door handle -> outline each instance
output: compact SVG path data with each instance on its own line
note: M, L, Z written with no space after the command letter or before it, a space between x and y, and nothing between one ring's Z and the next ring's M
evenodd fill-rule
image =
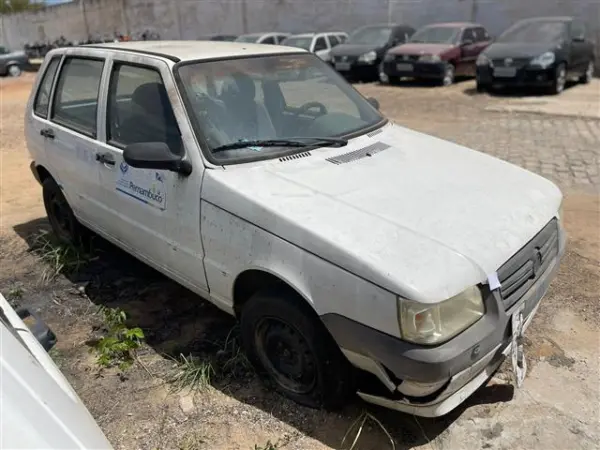
M55 134L52 128L45 128L40 130L40 135L41 135L46 138L53 139L55 138Z
M115 161L111 154L109 153L97 153L95 158L97 159L95 160L106 165L113 166L115 165Z

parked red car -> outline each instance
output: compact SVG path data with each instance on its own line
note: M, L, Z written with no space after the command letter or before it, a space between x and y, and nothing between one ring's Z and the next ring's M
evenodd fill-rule
M491 42L491 38L483 26L473 23L440 23L426 26L417 31L407 43L394 47L388 51L380 68L380 80L384 82L395 83L402 77L406 77L437 80L445 86L452 84L456 76L476 76L476 61L478 56Z

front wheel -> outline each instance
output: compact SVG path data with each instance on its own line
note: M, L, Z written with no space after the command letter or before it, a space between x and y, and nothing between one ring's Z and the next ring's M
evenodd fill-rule
M566 66L564 63L561 63L556 67L554 79L550 88L550 94L554 95L558 95L564 91L567 79Z
M455 67L450 63L448 63L445 68L444 75L442 81L442 85L445 86L449 86L453 84L455 79Z
M590 60L587 67L585 72L581 77L579 81L584 84L586 84L590 83L593 77L594 71L594 61Z
M285 290L266 290L258 293L251 297L242 309L240 324L242 341L248 357L265 383L275 388L278 392L300 404L314 408L334 409L343 406L352 393L352 368L316 315L295 294Z
M10 65L7 70L9 75L12 77L19 77L22 73L22 72L21 68L17 65L13 64L14 65Z

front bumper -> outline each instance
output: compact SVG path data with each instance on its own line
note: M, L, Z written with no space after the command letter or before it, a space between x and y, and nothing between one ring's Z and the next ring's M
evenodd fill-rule
M496 76L494 72L494 68L490 66L479 66L477 69L477 82L479 86L502 87L545 87L549 86L555 81L556 73L554 66L545 69L528 66L525 66L517 69L514 76Z
M361 62L357 60L340 61L336 60L332 62L334 69L346 78L369 79L374 79L378 78L380 61L376 60L375 62L369 63Z
M511 326L512 314L524 305L523 315L526 319L524 329L530 324L540 303L557 271L565 248L565 236L563 230L559 229L559 246L557 255L549 267L519 300L506 311L498 292L489 293L486 299L486 315L470 328L446 343L433 347L423 347L403 341L347 319L343 329L338 316L332 317L322 316L325 324L353 365L374 373L389 391L382 395L363 392L357 394L366 401L404 412L426 417L437 417L448 413L461 403L483 384L500 365L510 350L512 333ZM434 393L419 398L403 396L400 391L403 382L415 383L422 385L439 383L442 387Z
M436 62L429 62L411 61L407 62L401 61L386 61L383 65L384 73L389 77L404 77L426 79L433 79L440 80L444 78L446 67L446 62L442 61Z

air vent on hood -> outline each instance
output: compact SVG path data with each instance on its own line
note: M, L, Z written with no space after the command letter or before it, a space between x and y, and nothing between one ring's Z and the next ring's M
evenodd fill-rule
M368 137L373 137L378 134L382 132L382 128L380 128L378 129L373 131L367 134Z
M391 146L382 142L377 142L366 147L347 153L330 158L326 160L336 165L348 163L356 160L375 155L375 154L387 149Z
M279 158L279 161L284 162L298 159L306 157L311 156L311 153L309 152L302 152L304 153L300 153L287 156Z

